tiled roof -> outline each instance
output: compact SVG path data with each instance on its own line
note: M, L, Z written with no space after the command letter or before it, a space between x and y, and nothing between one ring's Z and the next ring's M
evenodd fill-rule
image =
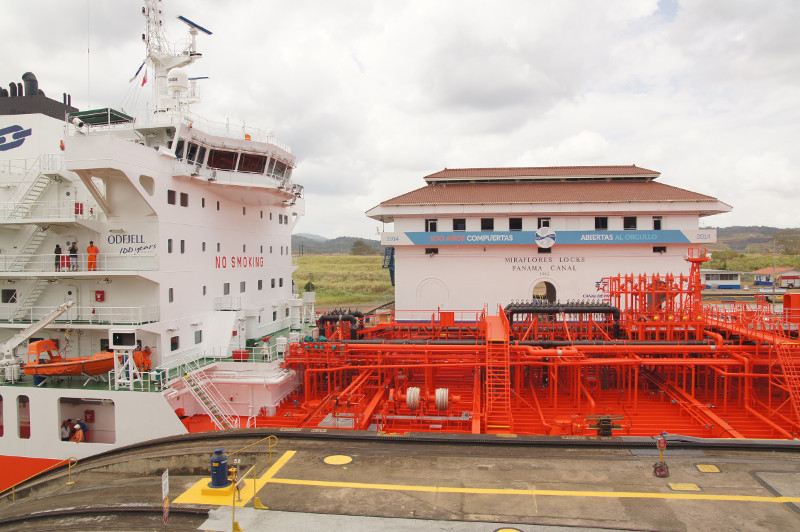
M463 204L520 204L585 203L620 202L673 202L678 201L701 202L718 202L716 198L652 181L636 182L598 181L596 182L546 182L500 183L457 183L430 185L421 188L382 202L381 206Z
M486 168L477 168L445 169L425 177L426 181L448 179L460 180L467 179L485 179L539 177L608 177L612 176L629 177L646 177L653 180L659 176L659 172L638 167L634 165L624 166L616 165L614 166L577 166L543 167Z
M775 268L771 267L767 267L751 272L754 274L766 274L770 275L774 273L775 275L780 274L796 270L791 267L779 267Z

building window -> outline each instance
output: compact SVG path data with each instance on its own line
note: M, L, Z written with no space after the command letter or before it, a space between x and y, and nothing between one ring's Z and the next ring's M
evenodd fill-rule
M285 317L289 318L289 312L290 314L289 308L286 308L285 311Z
M522 229L522 218L510 218L509 221L509 230L512 231L521 231Z
M466 219L462 218L457 218L459 219L453 219L453 231L465 231L466 229Z
M608 230L608 218L606 217L595 217L595 230Z
M551 219L548 217L539 217L538 220L537 229L544 227L548 228L551 227Z
M430 255L438 254L439 252L438 248L426 248L425 250L425 254Z
M176 203L176 191L172 190L167 190L168 199L167 200L169 205L175 205Z
M283 278L279 278L279 287L283 287Z
M275 288L276 285L275 280L273 277L271 280L271 288Z
M623 226L624 230L633 230L637 229L637 217L624 217L623 220Z
M229 295L230 293L230 283L227 283L227 282L223 284L223 295Z
M437 219L425 219L425 232L436 232L437 230Z
M240 284L240 293L244 293L245 291L246 282L245 281L241 281Z
M660 216L653 216L653 230L661 230L662 228L662 217Z
M184 207L188 207L189 202L188 199L188 194L186 193L180 193L180 206Z
M492 218L481 218L481 231L493 231L494 229L494 219Z
M1 299L2 303L10 303L12 304L17 302L17 289L2 289L1 295Z
M653 253L666 253L667 249L666 246L653 246Z
M174 290L173 288L169 288L168 291L168 302L171 303L174 301Z
M185 253L185 240L181 240L180 243L180 253L183 254Z
M168 239L167 244L167 249L168 253L172 253L173 247L173 241L172 239Z
M178 337L177 335L170 338L170 349L171 351L175 351L179 349L179 335Z
M538 254L549 254L552 252L552 248L538 248Z
M202 341L202 330L196 330L194 335L195 337L195 344L200 344Z
M277 311L273 311L272 316L272 321L276 321L277 319Z
M257 282L257 290L262 290L263 288L263 280L259 279Z

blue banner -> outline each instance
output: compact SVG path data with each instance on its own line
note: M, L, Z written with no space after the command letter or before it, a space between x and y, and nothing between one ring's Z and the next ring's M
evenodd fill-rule
M555 246L563 244L569 245L588 244L654 244L691 243L690 239L681 230L629 230L627 231L552 231L555 235ZM457 232L406 232L405 236L409 238L414 245L434 246L451 245L536 245L536 232L530 231L461 231Z

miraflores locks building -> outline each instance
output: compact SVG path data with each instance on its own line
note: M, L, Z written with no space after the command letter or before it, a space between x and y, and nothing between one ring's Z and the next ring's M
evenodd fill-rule
M513 301L545 296L549 301L596 300L602 297L602 278L622 273L689 273L689 264L684 260L688 248L716 242L716 229L699 229L699 218L731 211L731 207L716 198L656 182L661 173L633 166L599 166L447 169L425 176L426 186L385 201L366 212L370 218L394 225L394 232L382 232L382 245L394 248L396 310L475 310L488 303L490 312Z

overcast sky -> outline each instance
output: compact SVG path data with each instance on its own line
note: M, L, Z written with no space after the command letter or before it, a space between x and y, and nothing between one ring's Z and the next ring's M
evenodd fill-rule
M174 18L181 14L215 32L197 39L204 58L188 69L191 76L210 76L201 87L203 102L192 110L206 118L274 130L299 159L294 180L306 187L306 215L295 230L325 236L377 237L378 224L363 213L384 200L423 186L423 177L444 168L632 164L661 172L660 182L717 197L735 208L732 213L701 219L704 226L757 225L800 227L800 40L800 1L725 0L483 1L392 0L308 1L167 0L163 6L168 39L173 42L186 39L185 27ZM68 91L77 107L128 106L136 85L128 82L144 58L142 2L135 0L2 1L0 82L5 88L28 70L36 74L42 89L52 98ZM148 85L139 97L139 103L151 97Z

